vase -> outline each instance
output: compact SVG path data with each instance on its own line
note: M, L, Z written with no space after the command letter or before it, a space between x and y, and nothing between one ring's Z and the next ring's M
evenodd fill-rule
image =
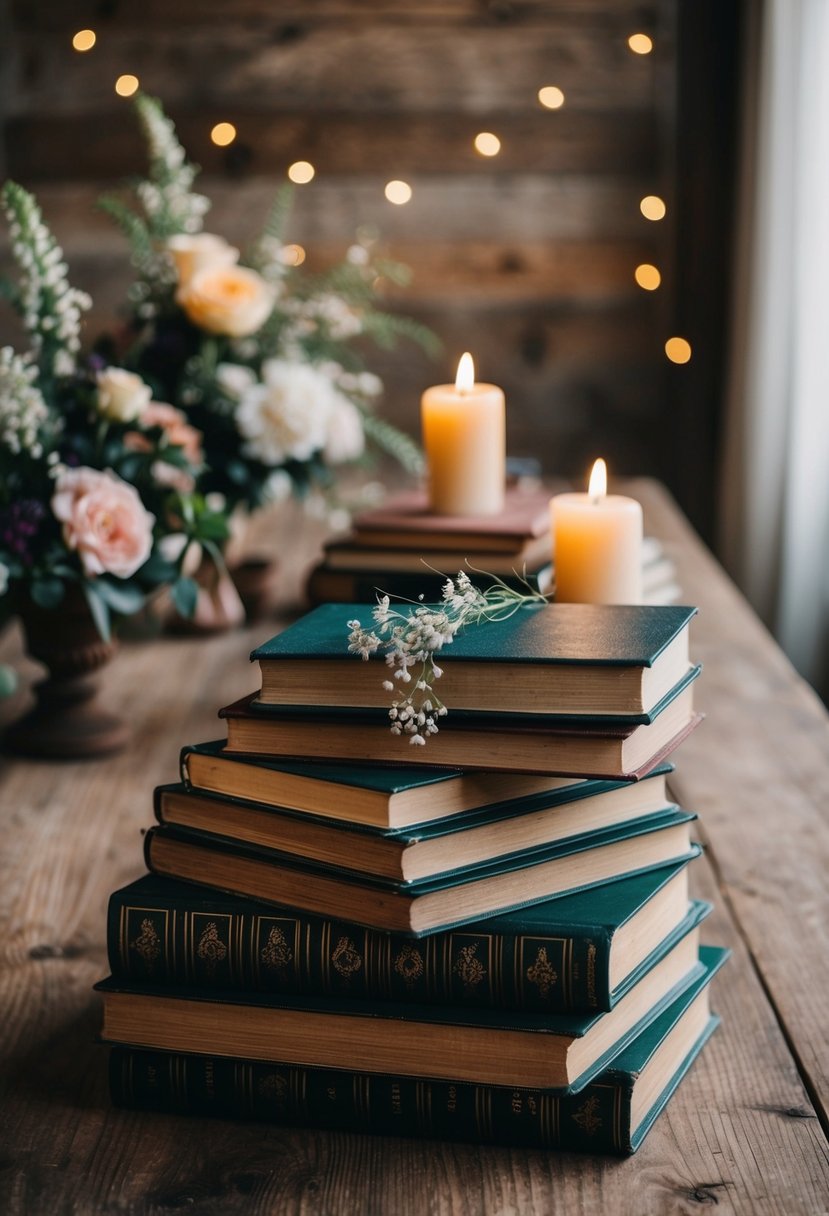
M279 564L275 559L265 555L249 557L232 566L229 572L243 605L248 623L259 621L273 615L277 601L277 587Z
M82 590L71 586L58 609L45 610L30 602L19 613L23 627L27 654L47 667L48 676L34 685L35 707L5 731L4 740L6 748L18 754L55 759L86 759L118 752L130 741L130 730L125 721L98 703L98 672L111 660L117 649L117 642L104 640L99 633Z
M192 576L198 588L195 610L191 617L184 618L172 608L168 621L168 631L180 635L209 635L240 627L245 621L245 609L232 578L226 568L218 566L211 556L203 555L198 567Z

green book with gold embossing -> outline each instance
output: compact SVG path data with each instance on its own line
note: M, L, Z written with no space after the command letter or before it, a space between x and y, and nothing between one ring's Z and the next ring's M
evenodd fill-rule
M138 1110L237 1119L369 1133L512 1145L539 1149L629 1154L637 1150L720 1020L710 1012L708 985L729 954L726 950L702 946L699 972L690 986L628 1044L609 1066L577 1094L559 1096L531 1087L500 1087L354 1072L256 1060L115 1047L110 1055L110 1091L115 1105Z
M710 905L689 901L686 862L617 881L421 940L262 904L149 874L112 895L109 903L108 946L110 969L123 982L308 996L522 1010L543 1013L597 1012L611 1009L690 927L706 916Z
M256 1058L298 1064L482 1084L535 1087L563 1092L578 1092L698 977L699 925L693 925L606 1013L554 1014L461 1006L289 996L279 994L128 983L110 978L95 986L103 995L103 1041L153 1049Z

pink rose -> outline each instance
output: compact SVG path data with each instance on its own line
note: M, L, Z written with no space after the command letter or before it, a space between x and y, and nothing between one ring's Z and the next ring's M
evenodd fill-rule
M162 429L169 444L179 446L188 462L196 466L202 463L203 457L201 444L202 433L188 423L185 413L166 403L151 401L145 408L140 419L143 428L158 427Z
M77 551L86 574L93 575L107 573L129 579L144 563L151 553L154 516L146 511L135 488L110 471L103 472L86 467L64 470L57 479L51 504L54 515L63 525L63 537L68 548Z

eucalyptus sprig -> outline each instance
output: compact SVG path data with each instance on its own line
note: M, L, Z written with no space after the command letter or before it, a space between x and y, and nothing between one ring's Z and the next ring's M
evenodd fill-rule
M526 606L546 604L548 598L522 579L527 590L521 591L490 575L492 583L483 590L475 586L466 571L460 571L454 579L446 579L440 605L413 604L413 611L393 608L389 594L380 595L372 614L374 628L366 628L356 619L349 621L349 652L366 660L379 651L384 652L386 665L392 670L392 678L383 681L383 688L392 695L402 686L412 686L405 696L394 697L389 710L392 735L408 737L410 744L424 746L429 736L439 733L438 719L447 716L448 710L435 691L435 683L444 673L435 658L464 628L507 619Z

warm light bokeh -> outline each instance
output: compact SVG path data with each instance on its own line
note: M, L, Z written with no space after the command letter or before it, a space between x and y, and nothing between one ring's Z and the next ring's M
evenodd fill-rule
M235 140L237 133L236 127L231 122L219 122L212 127L210 137L213 143L221 148L229 145Z
M631 51L639 55L645 55L650 53L653 49L653 41L649 36L643 33L634 33L628 39L628 45Z
M649 220L654 221L658 221L664 218L667 210L665 202L660 196L653 195L643 197L640 203L640 210L643 216Z
M310 162L304 161L298 161L291 164L287 171L287 175L291 181L297 184L308 184L314 177L316 172L314 167Z
M85 52L90 50L95 46L97 39L96 33L90 29L84 29L75 33L72 39L72 43L73 49L79 52Z
M132 74L123 74L117 78L114 88L116 93L122 97L128 97L133 95L139 89L139 81L138 77Z
M412 196L412 189L410 185L404 181L395 179L388 182L385 187L384 192L386 199L390 202L396 205L403 205L409 202Z
M684 364L690 361L692 353L692 349L690 343L682 337L674 336L669 339L665 344L665 352L668 359L672 362L678 364Z
M565 100L565 96L562 90L556 86L544 86L538 90L538 99L541 105L549 109L557 109L563 107Z
M497 155L501 149L501 142L498 136L491 132L480 132L475 136L474 143L474 147L479 154L486 157L492 157Z
M656 290L661 285L661 274L657 267L651 264L644 263L637 266L634 273L636 283L645 290L650 291Z

